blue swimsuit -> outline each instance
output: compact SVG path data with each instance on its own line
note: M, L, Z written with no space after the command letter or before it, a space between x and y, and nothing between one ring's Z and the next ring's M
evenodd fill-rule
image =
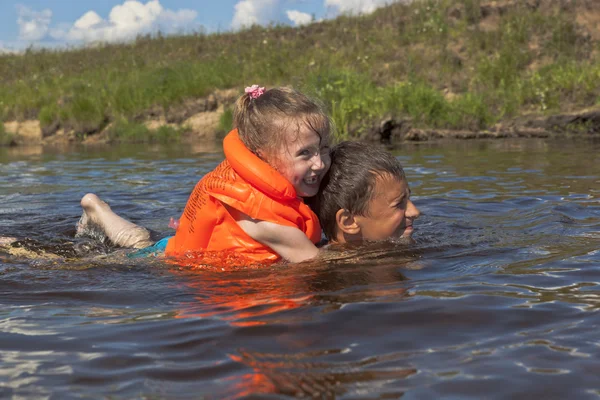
M139 258L149 256L155 256L164 252L166 248L168 241L173 236L169 236L162 239L158 241L154 244L148 247L144 248L132 253L128 254L128 258Z

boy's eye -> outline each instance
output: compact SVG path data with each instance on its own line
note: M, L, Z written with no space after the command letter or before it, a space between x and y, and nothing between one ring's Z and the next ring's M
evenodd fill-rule
M406 196L397 203L395 207L398 208L402 209L406 208L407 200Z

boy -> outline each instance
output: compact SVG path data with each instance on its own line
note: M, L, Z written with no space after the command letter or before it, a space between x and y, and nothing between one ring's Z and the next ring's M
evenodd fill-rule
M308 202L311 207L318 216L325 236L332 242L341 243L384 240L390 238L410 238L413 231L413 222L420 216L420 212L410 200L410 190L401 164L393 155L378 147L357 142L346 142L336 145L331 152L331 168L321 184L319 193Z

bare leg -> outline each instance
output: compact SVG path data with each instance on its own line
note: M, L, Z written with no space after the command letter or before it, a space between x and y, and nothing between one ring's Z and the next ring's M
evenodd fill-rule
M77 228L77 235L84 235L92 233L95 227L112 243L117 246L129 248L144 248L154 244L150 239L150 232L145 228L137 225L121 217L112 211L109 205L94 194L90 193L84 196L81 200L81 205L83 209L83 213Z

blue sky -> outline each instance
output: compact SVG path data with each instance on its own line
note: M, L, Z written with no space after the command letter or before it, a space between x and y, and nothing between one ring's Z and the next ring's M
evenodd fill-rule
M140 34L160 31L168 34L203 30L209 32L235 30L253 24L283 23L295 26L310 23L314 20L332 18L341 13L367 13L391 0L15 0L0 0L0 51L21 50L29 46L74 46L97 42L116 42L129 40Z

